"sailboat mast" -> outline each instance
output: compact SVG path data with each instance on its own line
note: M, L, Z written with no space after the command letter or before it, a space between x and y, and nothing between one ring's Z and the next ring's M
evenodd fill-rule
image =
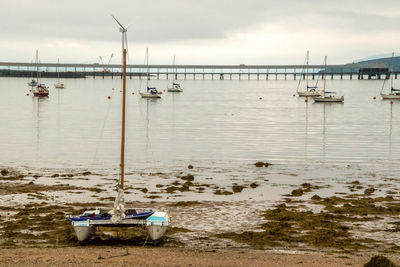
M173 68L174 72L173 77L173 81L172 86L174 86L175 80L176 71L175 66L175 56L174 54L173 61Z
M309 68L308 70L309 62L309 50L307 50L307 54L306 65L307 65L306 72L306 87L307 85L306 89L308 92L309 87L308 78L308 72Z
M38 54L38 50L36 50L36 60L35 61L36 65L37 79L38 84L39 82L39 69Z
M58 79L58 83L60 83L60 78L58 69L59 63L59 59L58 57L57 71Z
M120 189L124 189L124 172L125 144L125 120L126 100L126 54L127 52L125 48L123 50L123 94L122 115L122 124L121 145L121 174Z
M326 82L327 76L327 56L325 56L325 64L324 79L324 84L323 91L323 95L325 95Z
M393 83L394 69L393 62L394 56L394 52L392 52L391 67L391 91L393 88Z
M150 79L149 72L148 57L148 48L146 48L146 58L147 72L147 83L146 87L147 86L146 90L148 89L149 79Z

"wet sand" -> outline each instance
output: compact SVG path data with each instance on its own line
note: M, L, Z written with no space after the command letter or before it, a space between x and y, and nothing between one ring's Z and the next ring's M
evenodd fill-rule
M131 266L135 265L166 266L275 266L362 266L369 261L372 255L332 255L321 253L287 254L283 254L278 252L260 251L201 251L178 248L150 248L130 247L126 248L118 247L68 247L64 248L52 248L40 249L36 248L16 249L0 249L0 264L4 266L57 266L66 265L71 266L75 265L86 266ZM395 264L400 264L400 257L389 257Z

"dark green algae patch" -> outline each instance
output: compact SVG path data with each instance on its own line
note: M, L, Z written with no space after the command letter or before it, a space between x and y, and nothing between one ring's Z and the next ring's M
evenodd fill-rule
M19 208L0 206L0 211L9 214L6 218L0 218L0 247L58 247L88 245L98 246L117 245L142 245L146 243L147 231L141 228L113 228L97 227L95 237L87 242L78 242L71 224L66 218L70 214L80 214L85 210L93 208L97 206L105 206L100 203L73 203L63 206L40 204L29 204ZM188 229L176 227L169 227L164 239L169 246L179 246L183 245L172 237L175 233L189 232Z
M373 249L382 245L382 242L369 238L355 237L352 232L355 223L381 220L386 216L394 218L400 214L400 203L390 196L373 198L356 196L353 195L346 198L340 198L335 196L324 198L314 195L311 202L323 206L322 212L313 212L309 210L299 210L298 206L291 204L298 202L287 201L291 206L285 204L281 204L272 209L267 210L261 215L266 222L261 224L256 231L248 231L240 233L231 232L214 235L220 238L227 238L239 243L243 243L257 249L264 249L270 247L315 248L322 248L330 250L345 252ZM391 253L400 251L400 247L393 244L386 244L386 251ZM390 230L396 232L396 227ZM304 202L299 204L303 206Z

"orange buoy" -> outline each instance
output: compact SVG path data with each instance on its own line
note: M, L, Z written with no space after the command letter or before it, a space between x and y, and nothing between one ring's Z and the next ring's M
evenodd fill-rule
M111 99L110 95L109 97L108 95L108 99Z
M305 99L305 103L309 102L308 101L308 99Z
M292 95L295 96L295 94Z
M114 90L114 88L111 89Z
M374 95L373 99L375 100L376 98Z
M393 101L390 101L390 104L393 104Z
M134 92L132 92L132 95L134 95Z
M260 100L262 100L262 97L259 97Z
M29 96L29 94L25 94L28 96Z

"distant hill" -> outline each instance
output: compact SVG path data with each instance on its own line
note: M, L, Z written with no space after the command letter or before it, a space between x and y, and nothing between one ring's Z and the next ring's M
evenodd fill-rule
M356 61L352 63L345 64L344 67L349 68L389 68L391 71L392 67L393 67L393 71L398 72L400 71L400 57L397 52L392 60L392 55L390 54L385 54L372 56L362 59ZM393 66L392 65L393 62Z

